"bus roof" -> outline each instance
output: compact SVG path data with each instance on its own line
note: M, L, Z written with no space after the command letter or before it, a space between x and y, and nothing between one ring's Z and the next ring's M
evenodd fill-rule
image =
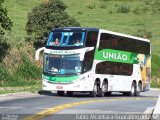
M92 28L78 27L64 27L60 28L55 28L51 30L54 31L54 30L57 31L99 31L99 29L97 28Z
M102 29L99 30L102 32L103 32L116 35L120 36L134 39L143 41L150 42L150 40L148 39L143 38L134 36L121 33L110 31Z
M148 39L143 38L134 36L121 33L111 31L97 28L82 27L64 27L60 28L55 28L51 30L54 31L54 30L57 31L99 31L107 33L116 35L124 37L131 38L143 41L150 42L150 40Z

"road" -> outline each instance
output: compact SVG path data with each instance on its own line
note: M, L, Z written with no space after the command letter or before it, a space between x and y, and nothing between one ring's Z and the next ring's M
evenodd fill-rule
M30 119L40 119L49 120L54 118L56 120L63 120L65 117L65 120L84 119L84 120L89 119L100 119L100 117L105 117L103 116L90 116L93 114L136 114L151 113L152 109L155 105L157 101L158 95L160 94L160 90L151 90L147 92L142 92L140 96L138 97L127 97L122 95L118 93L113 93L112 96L98 97L94 98L90 97L88 93L82 94L78 93L71 97L66 96L60 97L59 95L58 97L56 93L40 94L32 95L26 95L14 96L6 98L1 98L0 107L0 112L1 114L0 119L4 120L6 118L14 118L23 119L21 118ZM36 115L39 114L41 115Z

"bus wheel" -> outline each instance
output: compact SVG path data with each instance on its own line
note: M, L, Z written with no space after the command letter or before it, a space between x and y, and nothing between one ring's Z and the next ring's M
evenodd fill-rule
M139 82L140 92L142 92L143 91L142 84L143 83Z
M104 97L105 93L108 89L108 83L107 85L104 81L101 88L99 88L98 95L100 97Z
M131 87L131 91L129 92L129 96L132 96L130 97L135 96L136 90L136 86L134 82L133 82Z
M129 92L123 92L123 95L126 96L132 96L130 97L135 96L136 90L136 86L134 82L133 82L131 87L131 91Z
M73 96L73 92L71 91L67 91L67 96Z
M64 91L57 91L58 96L64 96Z
M141 89L140 86L141 88L140 82L136 88L135 92L135 96L139 96L140 94Z
M129 96L129 92L123 92L124 97L125 96Z
M96 97L96 96L98 92L97 82L96 84L95 82L93 89L94 90L90 93L91 97Z
M105 95L107 96L111 96L112 92L106 92Z

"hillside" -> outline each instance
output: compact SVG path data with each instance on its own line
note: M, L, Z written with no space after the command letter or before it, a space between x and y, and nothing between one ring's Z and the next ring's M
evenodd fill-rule
M39 5L42 1L40 0L5 0L5 4L3 5L7 8L8 12L8 15L11 19L13 23L12 32L8 32L8 34L6 34L6 36L8 39L8 43L12 45L12 47L19 46L24 43L26 34L25 27L26 25L28 12L32 12L31 11L34 7Z

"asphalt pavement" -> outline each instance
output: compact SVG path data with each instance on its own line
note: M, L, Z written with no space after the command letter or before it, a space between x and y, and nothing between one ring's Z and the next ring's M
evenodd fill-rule
M146 115L151 114L152 111L157 102L157 99L160 93L160 90L156 89L152 89L152 90L146 92L142 92L140 96L138 97L128 97L118 93L114 93L110 96L92 98L86 93L79 93L73 94L75 95L71 97L65 96L59 96L58 97L56 93L52 93L30 94L14 95L0 98L0 111L1 115L0 117L3 120L7 118L28 119L48 119L63 120L63 119L67 120L84 119L84 120L89 119L109 119L104 116L105 115L112 115L125 114L129 115L133 114L135 115L148 114ZM112 116L109 116L114 119L116 119ZM101 116L97 116L100 115L101 113ZM123 117L125 116L120 116Z

